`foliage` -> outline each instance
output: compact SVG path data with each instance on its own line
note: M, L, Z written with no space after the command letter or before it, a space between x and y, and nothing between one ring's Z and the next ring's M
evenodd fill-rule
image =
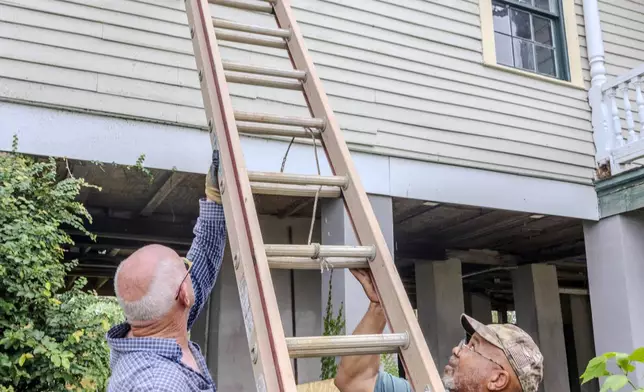
M127 176L127 172L133 170L138 171L147 177L150 184L152 184L154 180L154 176L151 171L147 168L143 166L145 160L146 154L141 154L136 160L134 165L119 165L115 162L112 162L112 166L116 167L121 166L124 172ZM105 172L103 168L103 163L99 161L91 161L91 163L97 166ZM176 167L173 167L172 171L174 172L176 171Z
M324 319L324 327L323 336L332 336L341 335L344 333L345 323L343 303L341 303L337 316L334 316L332 300L332 286L333 270L331 270L329 280L329 289L325 314ZM322 366L320 379L324 380L334 378L337 373L336 357L323 357L321 360Z
M82 187L91 186L82 179L74 178L69 171L66 179L58 180L56 176L56 162L52 159L41 161L17 153L17 140L14 136L14 152L0 154L0 386L0 392L19 391L91 391L104 390L109 370L109 354L104 337L105 331L121 317L112 299L99 297L95 294L81 291L86 282L83 277L65 292L65 276L77 262L64 262L64 247L74 244L71 239L61 228L65 225L91 236L84 227L84 219L91 221L91 217L81 203L75 200Z
M399 377L399 371L397 357L395 354L381 354L381 362L383 365L384 371L396 377Z
M638 392L644 392L644 388L634 384L628 376L636 370L635 363L644 363L644 347L637 348L630 354L614 352L609 352L594 358L589 362L585 371L581 376L582 384L586 383L594 379L605 377L601 388L601 392L612 391L619 391L625 388L631 389ZM607 369L608 362L613 359L620 370L622 374L616 374Z

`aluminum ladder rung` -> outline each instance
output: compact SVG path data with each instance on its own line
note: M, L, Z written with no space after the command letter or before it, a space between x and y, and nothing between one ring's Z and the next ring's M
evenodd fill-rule
M318 244L304 245L267 244L265 244L265 252L268 257L308 257L313 259L331 257L340 257L363 258L374 259L376 250L374 246L364 246L322 245Z
M335 186L344 187L348 186L348 178L341 176L330 176L308 175L292 174L272 172L256 172L252 171L247 173L250 181L255 182L274 183L278 184L301 185Z
M251 187L253 194L266 195L300 197L315 197L316 193L319 192L318 196L321 198L339 198L342 194L340 187L332 187L306 186L282 184L252 182Z
M214 27L218 28L238 31L268 36L283 38L289 38L291 35L291 31L286 29L275 28L271 28L260 26L245 24L218 18L213 18L213 23Z
M224 70L229 71L248 73L278 77L295 79L304 81L306 78L306 72L298 70L288 70L266 67L250 65L232 62L223 62Z
M325 263L321 261L313 259L309 257L283 257L275 256L275 257L267 257L270 268L275 269L302 270L318 270L327 266L334 269L339 268L358 269L365 268L369 268L369 258L343 257L327 258Z
M269 13L273 13L273 6L264 1L256 1L250 0L246 1L234 0L208 0L208 2L213 4L225 6L233 8L243 9L251 11L256 11Z
M321 136L320 131L316 129L312 129L309 131L305 129L279 127L258 124L238 122L237 125L238 132L252 135L273 136L279 136L305 138L310 139L312 134L318 140Z
M307 118L295 117L281 116L259 113L254 113L238 111L234 111L235 119L237 121L243 121L264 123L288 126L295 126L324 129L325 125L325 120L320 118Z
M407 333L393 333L391 334L369 335L333 336L307 337L292 337L286 338L287 346L291 358L300 358L355 355L363 355L395 353L409 345L409 337Z
M281 80L266 78L262 76L246 75L229 72L225 72L225 75L227 82L268 87L292 90L302 90L302 85L300 81L285 80Z
M216 29L215 31L215 35L218 40L242 43L260 46L277 48L284 49L288 47L284 39L278 39L263 37L253 37L245 35L237 34L228 32L228 31Z

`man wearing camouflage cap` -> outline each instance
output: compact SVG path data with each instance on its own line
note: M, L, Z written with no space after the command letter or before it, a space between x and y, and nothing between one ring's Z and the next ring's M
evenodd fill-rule
M537 392L543 375L543 356L531 337L523 330L511 324L495 324L485 325L466 315L461 315L461 323L468 337L455 347L443 374L443 382L447 392L486 392L490 391L509 392ZM341 392L408 392L412 389L407 381L379 371L379 355L355 356L344 357L339 366L335 384ZM359 280L371 302L367 312L353 334L375 334L382 333L386 323L385 314L373 285L369 271L365 270L353 270L354 276Z

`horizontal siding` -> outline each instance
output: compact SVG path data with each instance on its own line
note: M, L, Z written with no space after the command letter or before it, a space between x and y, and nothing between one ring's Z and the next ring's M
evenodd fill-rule
M482 50L478 2L474 0L447 2L436 0L292 0L295 13L324 86L351 148L376 153L584 183L591 182L594 152L585 91L481 66ZM205 120L185 14L183 0L0 0L0 95L5 99L204 128ZM230 85L234 106L239 109L293 115L307 115L301 94L252 86ZM290 67L289 59L279 50L222 42L222 56L227 60L276 67ZM271 27L274 22L268 16L213 6L217 16ZM583 68L588 79L581 0L577 0L577 22L582 41Z
M600 17L603 34L607 75L611 77L618 76L644 63L644 0L622 0L618 1L608 0L599 0Z

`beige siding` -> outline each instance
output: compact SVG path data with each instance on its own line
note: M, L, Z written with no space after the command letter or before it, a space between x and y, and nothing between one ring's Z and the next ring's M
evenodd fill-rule
M585 91L483 66L478 1L468 0L292 0L295 12L332 105L353 149L377 153L584 183L591 182L594 151L589 121L590 116ZM205 122L185 13L183 0L0 0L0 98L9 99L204 128ZM296 115L306 115L300 94L249 86L232 85L235 105L240 109ZM227 60L280 67L290 66L282 51L223 43L222 53ZM216 7L216 15L268 26L273 22L267 16ZM583 34L582 2L578 0L578 33ZM586 77L588 65L583 59Z
M606 69L609 76L618 76L644 63L644 0L599 0L600 17L603 34L606 64Z

